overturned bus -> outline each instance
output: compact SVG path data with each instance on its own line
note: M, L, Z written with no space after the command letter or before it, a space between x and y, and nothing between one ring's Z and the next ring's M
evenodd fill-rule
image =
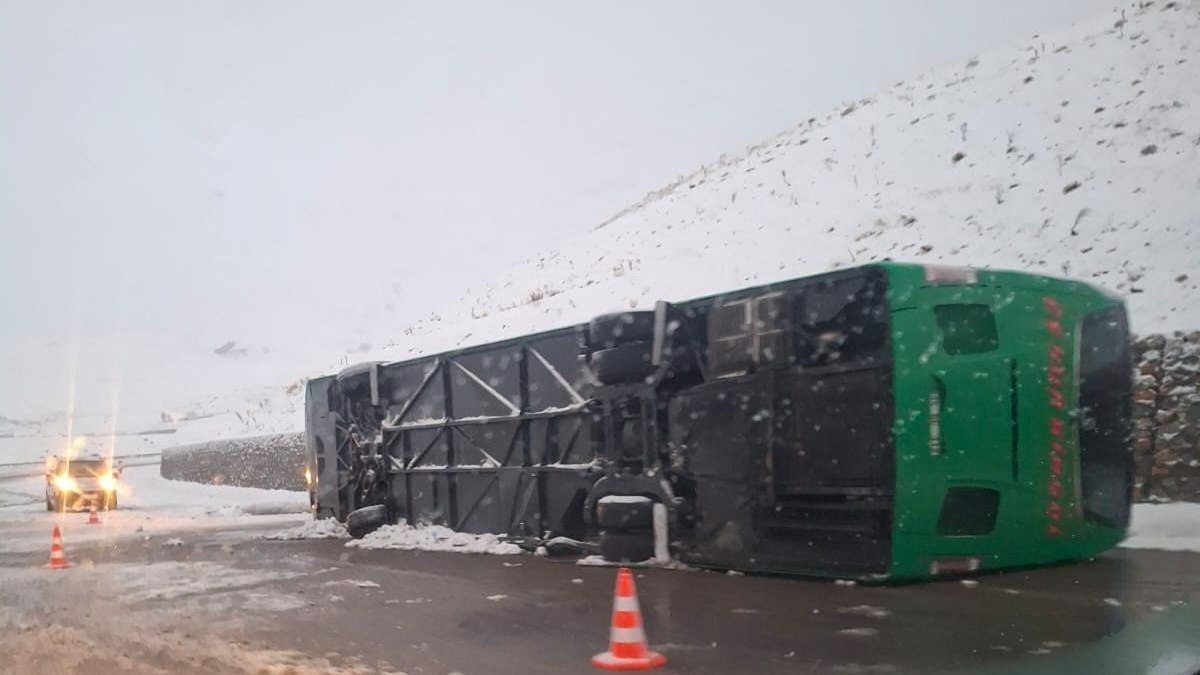
M644 560L656 555L699 566L874 580L900 580L1071 560L1094 555L1120 542L1129 520L1131 491L1131 363L1126 312L1120 299L1082 283L1013 272L882 263L596 318L584 324L401 362L364 364L308 382L306 424L316 515L347 521L354 535L399 519L536 540L562 536L589 542L610 560Z

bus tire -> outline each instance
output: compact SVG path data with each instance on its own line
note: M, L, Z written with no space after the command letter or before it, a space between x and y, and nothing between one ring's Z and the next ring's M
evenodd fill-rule
M652 531L648 530L642 531L607 530L601 532L600 543L600 551L602 556L606 561L619 563L630 562L642 562L654 556L654 540Z
M605 502L603 498L596 505L596 523L601 529L608 530L633 529L650 529L653 525L653 501L648 498L639 502Z
M351 537L358 539L388 523L387 505L374 505L361 508L351 512L347 517L346 528Z
M632 383L642 381L657 369L650 363L652 348L649 342L635 342L593 352L589 359L589 365L596 380L602 384Z
M589 346L593 349L610 349L619 345L653 340L654 334L655 311L629 311L602 315L595 318L589 323L587 335Z

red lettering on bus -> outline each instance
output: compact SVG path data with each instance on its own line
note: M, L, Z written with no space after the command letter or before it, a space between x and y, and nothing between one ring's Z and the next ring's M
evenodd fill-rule
M1063 438L1065 431L1065 426L1063 420L1058 418L1050 418L1050 432L1053 437L1058 438Z
M1062 483L1055 477L1051 479L1051 480L1048 486L1048 493L1050 497L1057 499L1062 493Z
M1051 364L1048 368L1047 374L1048 378L1048 384L1053 387L1062 387L1064 383L1063 378L1066 372L1065 366Z
M1066 441L1066 422L1055 414L1066 410L1066 393L1068 384L1065 347L1058 342L1066 338L1063 323L1063 308L1056 299L1048 296L1043 298L1044 324L1048 336L1047 361L1047 411L1049 415L1049 477L1046 489L1048 500L1046 511L1046 535L1052 537L1062 536L1058 523L1062 520L1064 509L1060 499L1063 495L1064 487L1060 477L1065 473L1067 452Z
M1049 315L1056 319L1061 318L1062 314L1062 309L1060 304L1053 298L1046 295L1043 299L1043 304Z
M1065 408L1065 401L1062 392L1057 389L1049 389L1049 405L1054 408L1061 411Z
M1047 515L1052 521L1056 522L1060 521L1062 513L1062 506L1056 501L1051 501L1047 509Z

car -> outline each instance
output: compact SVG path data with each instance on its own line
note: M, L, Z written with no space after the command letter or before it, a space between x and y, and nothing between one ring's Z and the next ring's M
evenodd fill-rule
M117 496L121 471L119 466L114 467L110 459L97 456L77 457L73 458L53 456L47 459L45 475L46 480L45 499L47 511L83 510L94 506L98 509L111 510L117 508Z

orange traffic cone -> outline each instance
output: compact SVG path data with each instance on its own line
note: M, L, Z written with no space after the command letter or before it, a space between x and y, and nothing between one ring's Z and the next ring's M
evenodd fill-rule
M100 524L100 522L95 502L92 502L90 508L89 517L85 524L94 525Z
M50 552L50 558L47 567L51 569L65 569L70 567L70 563L66 561L62 545L62 536L58 525L56 524L53 529L52 534L52 540Z
M614 607L611 621L610 646L608 651L594 656L591 661L595 667L608 670L644 670L653 668L666 664L666 659L663 655L648 649L632 573L628 568L619 568L614 593Z

